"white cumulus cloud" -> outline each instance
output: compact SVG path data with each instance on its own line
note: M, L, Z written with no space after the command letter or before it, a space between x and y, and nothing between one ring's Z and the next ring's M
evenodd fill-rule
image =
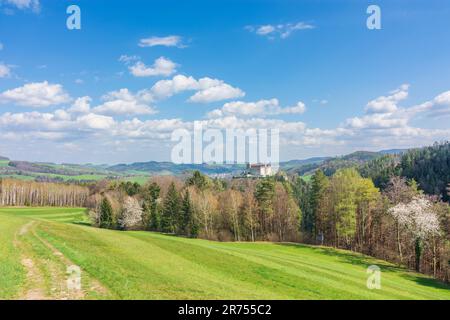
M150 96L146 95L145 91L141 91L136 94L134 94L127 89L125 88L116 91L110 92L101 98L106 102L92 109L93 112L101 114L116 115L147 115L156 113L156 110L149 105L152 99Z
M433 100L426 103L424 105L429 111L429 116L433 118L448 117L450 116L450 91L447 91L435 97Z
M162 99L170 97L178 93L189 90L194 90L198 89L199 85L197 80L190 76L189 77L182 75L175 75L172 79L168 80L161 80L157 82L153 85L151 89L151 93L158 99Z
M245 94L241 89L233 87L231 85L224 83L220 83L222 84L215 85L199 91L189 98L188 101L198 103L206 103L236 98L243 97Z
M233 101L231 102L225 103L221 109L216 109L208 113L208 118L216 118L226 116L237 115L235 116L252 117L256 116L261 117L274 115L291 114L301 114L305 112L306 108L305 104L300 101L294 106L288 107L281 107L278 99L272 99L268 100L260 100L256 102Z
M133 65L129 67L130 73L135 76L138 77L162 76L169 76L176 72L177 64L170 60L164 57L160 57L153 62L155 63L151 66L146 66L142 61L138 61Z
M42 82L28 83L23 86L0 93L0 102L5 103L11 102L17 105L37 108L63 104L69 102L71 99L60 84L51 84L47 81Z
M76 120L77 123L85 127L90 129L105 130L110 129L116 124L115 120L112 117L91 113L78 117Z
M88 96L83 96L85 97L80 97L76 99L72 106L68 109L68 112L75 113L89 113L90 111L90 104L92 100L92 98Z
M189 77L182 75L175 75L172 79L159 81L152 86L151 91L152 95L158 99L167 98L175 94L185 91L195 91L197 92L188 99L189 102L206 103L242 97L245 95L245 92L238 88L233 87L222 80L205 77L198 80L190 76Z
M386 96L382 96L375 99L369 102L366 107L366 112L371 113L380 113L395 112L398 108L397 104L408 97L408 92L409 86L408 84L404 84L395 90L390 92L390 95Z

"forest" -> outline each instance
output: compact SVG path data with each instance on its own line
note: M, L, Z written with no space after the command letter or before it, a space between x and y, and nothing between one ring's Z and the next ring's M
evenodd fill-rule
M62 184L5 179L0 182L0 204L4 206L64 206L87 207L93 226L121 230L147 230L188 237L224 241L255 241L296 242L340 248L359 252L404 266L448 282L450 278L450 206L448 201L450 194L450 144L447 142L420 149L414 149L404 153L400 156L388 155L371 160L362 165L340 168L331 173L318 169L309 180L301 176L278 172L275 176L258 179L213 179L196 170L184 179L171 176L153 176L144 184L120 181L104 180L83 185Z

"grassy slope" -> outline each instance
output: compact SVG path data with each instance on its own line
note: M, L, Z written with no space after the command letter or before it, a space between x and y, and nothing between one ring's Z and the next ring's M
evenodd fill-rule
M14 233L30 219L38 219L36 234L49 242L71 260L82 268L84 274L99 281L110 291L106 297L132 299L321 299L450 299L450 288L422 275L411 273L384 262L345 251L291 244L253 243L221 243L203 240L188 239L146 232L122 232L92 228L81 223L86 220L80 209L37 208L11 209L0 209L1 270L0 287L0 298L10 298L23 286L24 274L12 243ZM368 290L366 286L366 267L375 263L382 269L382 290Z
M15 232L27 221L20 218L10 217L6 218L0 215L0 298L11 298L16 294L19 287L25 278L25 274L21 266L20 257L14 246Z

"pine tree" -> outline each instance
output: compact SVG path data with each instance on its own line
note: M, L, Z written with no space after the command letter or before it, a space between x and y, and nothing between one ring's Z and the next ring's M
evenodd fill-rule
M152 211L150 217L149 226L150 230L159 231L161 231L161 217L160 210L157 206L155 209L155 211Z
M450 159L450 142L445 142L441 143L436 143L432 146L418 149L412 149L403 154L400 165L401 169L401 175L409 179L415 179L419 186L425 193L430 194L441 195L445 201L450 200L450 196L447 194L446 189L447 185L450 180L450 162L447 160Z
M197 221L194 216L191 221L189 235L193 238L197 238L198 236L199 230L199 226Z
M322 170L317 170L314 174L311 180L310 205L309 215L304 217L304 222L305 224L304 228L310 232L312 232L316 238L320 233L323 238L324 228L324 223L325 223L322 210L323 204L323 198L325 197L329 182L328 178L325 175Z
M146 214L146 219L147 227L151 230L158 231L160 228L160 216L158 208L158 203L157 201L159 197L160 193L160 187L154 182L147 186L143 190L143 194L144 202L143 207Z
M193 186L197 187L200 191L203 191L210 187L213 184L211 180L207 176L203 175L200 171L196 170L195 172L194 170L192 177L188 178L186 182L187 186Z
M189 190L186 190L185 194L182 201L181 212L179 223L179 232L184 235L188 235L190 232L190 226L192 222L194 217L193 214L193 208L190 197Z
M101 203L100 208L100 223L99 223L101 228L112 228L113 226L113 212L112 207L109 201L106 197L104 197Z
M259 212L260 213L261 221L260 221L263 232L268 231L270 222L272 218L274 209L273 208L274 199L275 193L275 181L271 178L265 178L259 182L256 186L255 195L255 199L257 200Z
M293 182L293 196L302 213L301 230L306 233L310 236L312 236L314 227L314 218L312 210L310 201L311 195L311 183L304 180L302 177L298 176Z
M174 183L172 182L169 187L167 194L164 200L164 204L161 219L161 231L169 233L174 233L178 228L178 218L180 214L180 198L177 190Z

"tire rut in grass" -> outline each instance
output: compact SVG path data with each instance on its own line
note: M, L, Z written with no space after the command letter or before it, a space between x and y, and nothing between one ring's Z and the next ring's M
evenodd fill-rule
M31 221L22 226L19 231L15 234L14 241L14 245L17 249L21 250L21 263L24 268L26 272L26 288L22 294L19 297L20 300L44 300L49 299L44 289L45 285L44 281L44 277L41 271L38 267L35 262L30 255L26 252L25 247L26 246L23 242L21 238L25 236L29 231L29 229L33 226L35 222Z
M89 284L88 290L74 288L69 288L67 280L69 275L65 273L72 266L76 265L46 240L39 236L36 231L39 222L33 220L23 225L16 233L14 239L14 245L21 253L21 262L26 272L26 282L23 291L18 298L20 300L72 300L85 299L88 293L93 293L98 296L107 296L107 290L96 280L89 277L89 281L83 281ZM41 252L38 252L40 247Z
M52 281L53 285L51 290L58 292L59 300L73 300L84 299L87 297L88 293L86 289L82 287L80 290L69 290L67 283L67 275L58 271L57 267L53 266L51 274L54 281ZM57 259L60 263L64 265L65 270L68 270L73 267L80 268L75 264L60 251L49 242L43 238L38 235L34 229L32 232L33 236L41 242ZM101 296L107 296L108 291L102 284L95 279L90 278L89 279L89 286L88 291L97 293Z
M50 298L46 294L44 289L42 288L43 282L40 273L33 260L28 258L23 258L21 262L27 271L27 280L31 285L29 289L25 292L21 299L22 300L45 300Z

